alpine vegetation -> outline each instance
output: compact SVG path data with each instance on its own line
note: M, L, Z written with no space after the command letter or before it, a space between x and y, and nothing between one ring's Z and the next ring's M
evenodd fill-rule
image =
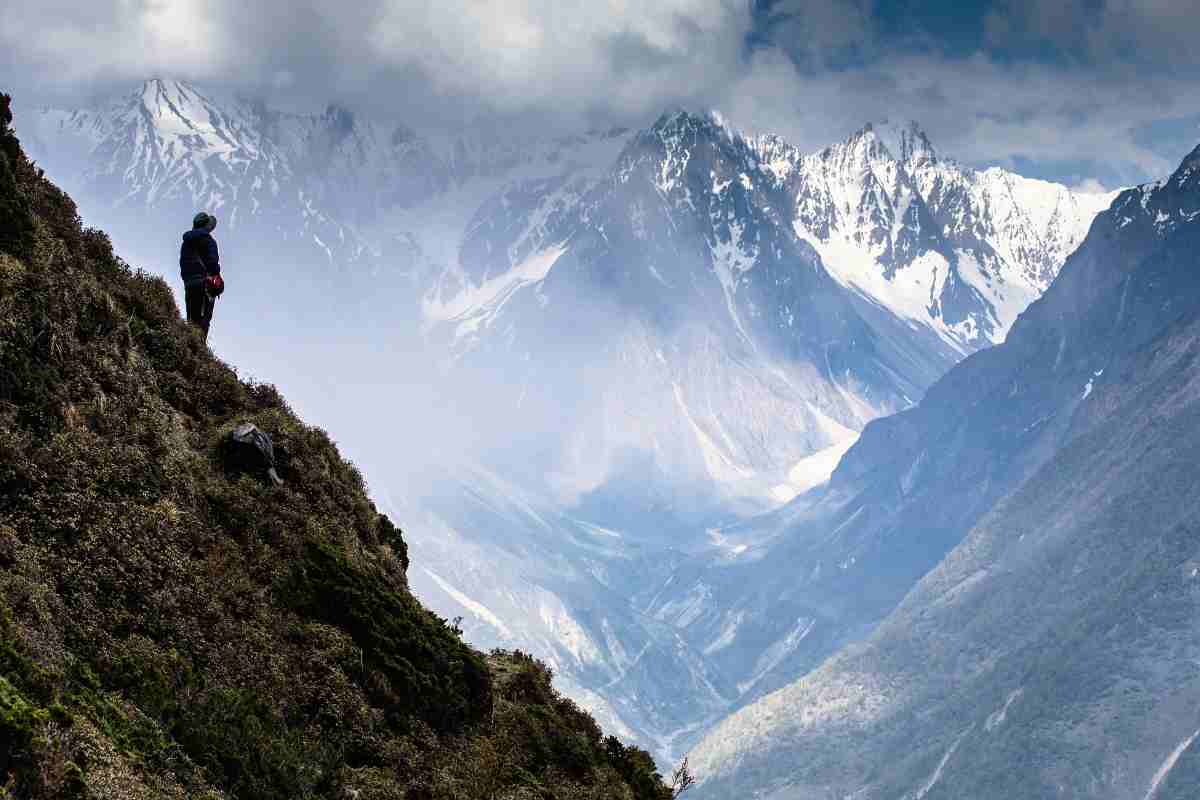
M0 756L5 796L137 798L617 798L663 800L672 796L648 754L603 734L592 718L554 691L546 665L521 652L480 653L461 641L459 630L423 607L408 590L409 555L402 533L368 500L361 473L342 458L326 433L301 422L271 385L243 381L205 347L202 332L184 322L165 282L125 265L100 230L81 228L74 203L27 160L12 132L8 96L0 94ZM270 464L235 457L231 436L249 424L270 437Z

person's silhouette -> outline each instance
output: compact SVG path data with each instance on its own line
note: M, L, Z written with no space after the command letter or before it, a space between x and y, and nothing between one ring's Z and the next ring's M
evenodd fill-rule
M187 320L201 329L206 341L212 317L216 298L223 289L217 243L211 234L217 223L216 217L205 212L198 212L193 219L193 228L183 234L180 255L180 268L185 290L185 304Z

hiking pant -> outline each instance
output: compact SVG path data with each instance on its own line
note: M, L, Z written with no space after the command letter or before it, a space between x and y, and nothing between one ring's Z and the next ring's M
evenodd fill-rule
M194 285L185 284L185 298L186 316L188 321L200 328L206 341L215 305L215 299L209 296L203 282L199 282Z

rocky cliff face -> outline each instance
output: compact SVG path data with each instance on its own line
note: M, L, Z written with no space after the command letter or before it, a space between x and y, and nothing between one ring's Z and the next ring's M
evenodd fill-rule
M773 553L791 552L810 536L825 536L846 554L848 582L860 576L859 602L873 603L889 591L902 601L864 642L843 648L804 678L766 697L720 724L692 754L706 782L698 796L859 797L1169 796L1190 790L1200 686L1196 677L1197 539L1196 427L1200 379L1194 363L1200 342L1200 279L1194 255L1200 235L1200 154L1197 150L1166 181L1123 192L1102 215L1049 290L1018 319L1005 344L969 357L931 388L918 408L871 424L842 462L806 524L795 527ZM877 572L884 569L910 575L880 583ZM924 573L910 592L904 584Z

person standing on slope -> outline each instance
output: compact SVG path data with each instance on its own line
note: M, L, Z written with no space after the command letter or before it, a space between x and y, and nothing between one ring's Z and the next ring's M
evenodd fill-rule
M198 212L193 219L193 228L183 234L180 255L180 268L185 290L185 304L187 320L201 329L206 341L216 299L223 290L217 243L211 234L217 223L216 217L204 212Z

